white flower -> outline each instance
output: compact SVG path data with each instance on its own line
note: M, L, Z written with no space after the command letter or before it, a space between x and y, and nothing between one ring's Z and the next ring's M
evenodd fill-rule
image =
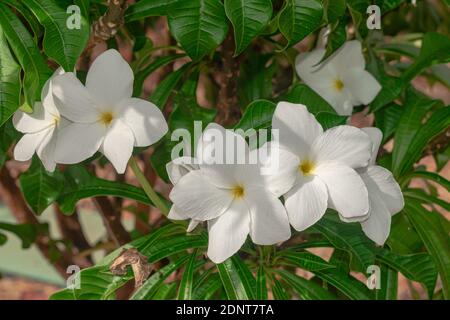
M360 41L355 40L347 42L335 53L324 62L316 66L325 54L325 49L316 49L310 52L301 54L297 56L295 64L297 73L302 80L328 102L336 111L339 115L352 115L353 106L364 104L369 104L376 96L381 89L380 85L374 77L369 72L365 71L365 61L362 53Z
M211 260L216 263L222 262L237 252L244 243L248 233L255 244L268 245L287 240L290 236L290 229L286 211L278 197L280 196L267 189L267 185L260 173L260 166L256 164L249 164L250 153L246 142L242 137L229 131L216 124L209 124L199 142L196 159L201 159L198 170L193 170L182 176L171 191L170 196L178 213L185 217L201 221L208 221L209 238L208 255ZM216 154L230 155L233 151L235 164L223 164L211 163L208 152L212 152ZM214 148L210 148L213 143L211 137L217 137L218 133L227 140L223 144L224 149L219 151L220 146L214 140ZM236 150L243 150L243 152L234 152ZM279 183L287 183L280 180Z
M194 170L198 170L199 166L196 162L195 158L187 156L183 156L167 163L166 168L169 178L172 184L176 185L183 176L190 172ZM173 204L168 214L168 218L174 220L185 220L187 217L180 213L175 204ZM196 226L202 221L191 219L186 232L190 232L196 228Z
M363 128L362 130L367 133L372 140L373 144L372 154L369 165L365 168L358 170L369 192L369 202L370 206L368 218L360 223L365 234L372 240L382 246L388 237L390 232L391 216L403 209L404 205L404 199L400 187L394 178L391 172L380 166L375 165L375 161L382 138L382 132L377 128Z
M25 113L19 110L13 115L13 126L20 132L25 133L16 145L14 151L14 158L19 161L26 161L30 159L35 152L41 160L47 171L53 172L55 168L56 164L54 160L54 153L57 136L57 132L69 123L61 116L54 102L52 94L52 81L58 75L64 73L63 69L59 68L45 84L41 93L41 102L35 102L32 114Z
M90 68L86 80L86 87L82 85L73 73L67 73L55 78L53 82L53 94L61 114L74 122L61 130L57 143L55 153L55 159L57 163L72 164L80 162L94 155L99 149L113 165L118 173L123 173L134 148L148 146L158 141L168 130L167 124L161 111L153 104L145 100L132 97L134 75L129 65L116 50L111 49L101 54L94 62Z
M368 193L363 181L354 168L366 166L369 160L372 144L367 134L357 128L349 126L337 126L324 132L322 127L304 105L281 102L277 105L272 122L272 129L279 129L280 157L280 167L284 170L279 173L284 176L283 180L293 182L293 187L284 195L285 204L291 225L298 231L302 231L317 222L324 214L327 207L337 210L343 220L352 220L367 215L369 208Z

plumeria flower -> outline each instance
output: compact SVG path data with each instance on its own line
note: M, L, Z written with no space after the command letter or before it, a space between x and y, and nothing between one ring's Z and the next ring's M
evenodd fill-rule
M372 140L373 144L372 155L368 166L357 170L360 174L369 192L369 202L370 206L368 218L361 222L362 229L369 238L379 245L383 245L390 234L391 216L403 209L404 205L404 199L400 187L389 170L375 164L377 153L382 140L382 132L377 128L363 128L362 130L367 133Z
M369 208L368 192L363 181L354 168L367 166L369 160L372 144L368 136L361 130L355 127L343 125L324 131L322 127L304 105L281 102L277 105L272 122L272 129L279 129L280 159L280 168L284 168L280 174L284 176L284 181L292 181L293 186L284 196L285 204L291 225L298 231L302 231L315 223L324 215L327 208L335 209L340 215L343 220L359 219L367 215Z
M175 186L183 176L190 172L194 170L199 170L199 166L195 158L187 156L183 156L170 161L166 166L166 170L168 174L170 182ZM174 220L183 220L187 219L174 204L172 206L168 214L168 218ZM192 218L187 228L187 232L193 231L201 221L193 219Z
M64 73L63 69L59 68L45 84L41 93L41 102L35 102L32 113L28 114L19 110L13 115L13 124L17 131L24 133L23 137L19 141L16 145L14 151L14 158L19 161L27 161L36 153L41 160L47 171L53 172L55 168L56 164L54 160L54 153L57 136L57 132L69 123L61 116L54 102L52 94L52 83L54 78L59 75Z
M137 98L132 98L134 75L129 65L121 56L118 51L111 49L101 54L93 63L88 72L85 87L73 73L66 73L54 79L53 86L53 94L61 114L73 122L61 131L55 148L55 159L57 163L72 164L80 162L92 156L98 151L102 152L114 166L118 173L124 173L134 147L144 147L156 143L169 129L161 111L153 103Z
M381 89L380 85L374 77L365 70L365 62L362 52L360 41L355 40L347 42L335 53L324 62L318 65L325 53L325 49L321 48L316 49L310 52L298 55L295 63L297 72L300 78L310 87L326 100L336 111L339 115L351 115L353 110L353 106L369 104L377 95Z
M181 177L175 185L170 194L170 198L176 207L178 213L184 217L202 221L207 221L209 233L208 256L213 262L218 263L222 262L237 252L244 243L249 234L254 243L262 245L270 245L287 240L290 236L290 230L289 223L285 209L278 197L272 190L282 189L279 185L270 190L260 172L260 164L249 164L250 154L246 141L239 135L233 133L216 124L210 124L204 131L197 148L196 158L199 162L199 169L191 171ZM233 154L233 164L219 163L210 161L212 154L227 156ZM224 136L223 143L217 143L212 137ZM278 184L287 183L279 179Z

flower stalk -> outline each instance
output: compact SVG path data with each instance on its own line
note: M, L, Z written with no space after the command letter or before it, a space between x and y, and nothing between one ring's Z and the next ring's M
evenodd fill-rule
M130 166L143 189L146 194L152 202L154 206L160 210L163 215L167 216L169 212L169 209L165 203L161 199L150 184L142 171L139 167L134 157L131 157L129 163Z

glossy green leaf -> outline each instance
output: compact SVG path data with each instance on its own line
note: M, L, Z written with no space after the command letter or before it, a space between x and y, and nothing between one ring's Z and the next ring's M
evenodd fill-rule
M450 181L446 179L442 176L437 173L433 172L426 171L420 170L418 170L413 172L407 177L410 178L420 178L436 182L437 183L444 187L449 193L450 191Z
M302 300L335 300L336 298L333 294L323 288L315 282L309 281L286 270L280 270L282 269L276 271L282 278L287 283L294 289Z
M89 38L90 31L88 22L83 15L79 15L80 22L79 26L69 27L67 9L73 1L61 0L57 2L50 0L23 0L23 2L34 14L45 29L43 44L44 50L49 57L53 59L68 72L72 72L78 59L85 47Z
M184 270L183 274L178 291L178 300L191 300L192 298L193 287L194 279L194 274L196 263L196 261L198 250L194 250Z
M296 252L292 250L288 249L282 251L277 254L277 261L281 264L296 266L309 271L313 272L319 270L331 268L336 268L324 260L322 258L307 251L300 252Z
M12 224L4 222L0 222L0 230L8 231L14 234L21 240L23 249L29 248L33 244L36 239L37 235L41 232L43 232L46 227L45 225L27 224Z
M20 75L21 69L14 59L11 53L2 28L0 24L0 127L10 118L20 105L21 91L21 80Z
M382 250L377 254L377 258L391 268L400 272L410 280L419 282L425 285L429 296L431 299L436 284L437 274L436 266L428 253L420 253L408 255L398 255L395 253L388 250Z
M149 100L161 109L163 109L169 97L174 89L180 81L184 74L187 70L191 64L186 64L177 70L171 73L159 83L158 87L155 90L151 95Z
M220 0L179 0L175 5L171 6L169 13L169 17L168 21L170 30L175 39L180 43L187 53L194 61L198 60L215 49L225 39L228 29L228 25L223 5Z
M52 73L46 62L28 31L16 15L5 5L0 2L0 26L1 24L5 36L15 56L23 69L25 73L23 84L26 102L28 107L32 107L36 99L40 99L41 90L45 83Z
M208 300L212 299L217 292L222 288L223 288L221 279L218 273L214 273L210 274L208 272L208 277L207 277L200 283L194 288L193 299L196 300Z
M154 16L163 16L168 14L170 7L173 3L177 3L178 0L141 0L129 6L125 14L124 18L126 22L136 21L147 17Z
M225 0L224 3L226 15L233 25L235 41L235 55L238 55L244 51L254 38L260 34L269 22L272 16L272 0Z
M334 23L340 19L345 13L346 9L346 0L324 0L324 6L327 18L328 23Z
M322 2L317 0L287 0L284 7L279 15L278 23L280 31L287 40L287 47L295 44L300 41L320 27L322 25L323 11Z
M397 300L398 290L398 271L394 270L390 268L384 264L381 264L380 269L381 273L380 274L380 289L375 290L375 296L376 300Z
M280 101L285 101L293 103L302 104L307 107L308 111L316 115L320 112L326 112L336 114L335 110L322 98L310 88L303 84L297 84L286 94L280 98Z
M124 183L97 178L89 173L82 165L79 166L70 166L64 173L64 189L62 190L57 198L61 211L67 214L71 214L73 211L77 202L82 199L99 196L114 196L124 198L132 199L145 204L152 204L143 190L137 187Z
M450 243L448 234L442 226L440 222L433 213L428 211L417 202L411 199L406 202L404 210L407 214L408 218L420 236L426 248L437 267L442 283L443 289L442 287L443 294L446 299L450 299Z
M256 300L268 300L268 292L267 287L266 274L263 266L261 265L258 270L256 280L257 287L256 288Z
M389 140L395 132L399 122L401 116L403 111L403 107L395 103L391 103L384 108L382 108L375 113L375 122L376 126L382 131L383 135L382 143L383 144Z
M56 170L51 173L45 170L41 162L35 156L29 169L20 176L20 186L26 201L34 212L39 215L52 203L59 197L64 185L64 180L62 174Z
M242 117L238 123L235 127L243 130L256 129L254 130L263 129L268 129L271 125L273 114L276 108L276 104L270 101L261 99L262 100L256 100L249 104L246 108L244 113Z
M370 300L372 297L370 292L365 285L350 275L346 274L334 269L326 269L315 272L316 276L332 285L340 291L346 296L350 299L355 300Z
M255 299L254 295L256 291L256 282L253 276L243 261L237 256L233 256L224 262L216 265L224 288L226 292L228 299L233 300L242 300Z

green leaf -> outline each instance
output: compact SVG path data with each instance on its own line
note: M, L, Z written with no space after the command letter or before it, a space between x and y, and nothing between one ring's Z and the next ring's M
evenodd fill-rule
M42 28L37 19L31 11L19 0L4 0L3 2L7 4L11 7L15 9L27 22L31 29L31 30L34 34L34 39L36 43L37 43L43 32Z
M392 161L392 171L396 177L399 177L402 172L404 172L404 164L407 159L405 158L409 148L413 142L420 127L423 125L422 122L428 110L430 110L437 102L420 96L411 90L408 90L405 103L403 107L404 109L397 128L394 138L394 147Z
M194 250L187 264L182 277L178 291L178 300L192 300L193 284L195 266L198 250Z
M326 269L315 272L316 276L332 285L340 291L346 296L350 299L357 300L371 300L371 294L365 285L351 276L334 269Z
M7 241L8 240L7 236L2 233L0 233L0 246L4 245Z
M446 63L450 61L449 53L450 51L450 39L445 35L433 32L425 34L423 39L420 53L418 59L403 73L402 78L405 83L409 82L424 69L434 64L439 63Z
M235 55L238 55L244 51L254 38L260 34L269 22L272 16L272 0L225 0L224 3L226 15L233 25L235 40Z
M56 170L53 173L47 172L37 157L34 157L30 168L20 176L20 186L26 201L34 212L39 215L51 204L57 199L63 189L64 181L62 174Z
M155 262L167 257L186 251L187 249L204 248L207 246L207 239L204 234L200 235L188 234L184 234L175 236L164 241L164 243L157 243L152 246L152 248L146 248L142 250L142 253L147 256L148 256L149 262Z
M286 270L282 270L280 269L275 272L280 275L284 281L290 285L297 292L299 296L302 300L335 300L336 298L333 294L326 290L316 283L312 281L309 281Z
M381 10L381 13L384 14L395 9L402 4L406 2L406 0L376 0L375 3L376 5L380 6Z
M153 294L155 294L162 284L164 280L168 278L174 271L178 269L183 265L189 260L189 256L186 255L170 263L153 274L130 298L130 300L146 300L151 298Z
M198 283L194 289L193 298L193 300L211 300L218 290L222 288L222 282L220 277L218 273L214 273L212 274L208 273L206 277L199 283Z
M224 288L226 292L227 296L229 300L244 300L255 299L254 295L256 291L256 282L253 276L243 261L237 256L233 256L224 262L216 265Z
M450 181L446 179L437 173L427 171L419 170L411 173L408 177L409 179L414 178L420 178L433 181L439 184L445 188L449 193L450 191Z
M320 96L307 86L303 84L297 84L286 94L279 99L279 101L285 101L298 104L302 104L306 106L309 112L316 115L320 112L326 112L336 114L335 110L322 98Z
M262 129L268 129L271 125L273 114L276 108L276 104L270 101L261 99L252 102L247 106L243 115L239 122L235 125L235 129L240 129L244 130L255 129L255 130Z
M21 82L20 75L21 69L14 59L11 53L2 28L0 24L0 127L10 118L20 105L21 91Z
M375 112L375 122L376 126L382 131L383 135L382 143L383 144L389 140L395 132L397 128L399 121L403 111L403 107L395 103L391 103L385 107Z
M268 294L267 287L265 270L263 265L261 265L258 270L256 281L256 286L257 284L256 291L256 300L268 300Z
M134 83L133 96L140 96L142 91L143 84L145 80L148 76L159 68L168 64L180 58L186 56L183 54L174 54L158 57L144 68L135 72L135 78Z
M375 260L375 253L374 255L375 248L373 244L362 232L360 226L356 224L345 223L338 221L334 216L326 215L317 223L311 228L317 231L324 235L335 247L350 253L353 259L354 259L365 269L369 266L374 264Z
M348 116L344 116L338 115L334 113L324 112L320 112L316 114L316 119L322 126L324 130L340 125L342 125L346 124L346 123Z
M347 0L347 6L349 10L351 17L352 17L354 26L357 31L358 35L363 38L367 37L368 30L366 25L367 9L370 4L371 6L371 1L367 0Z
M136 21L152 16L164 16L168 14L170 9L171 5L178 2L178 0L141 0L129 6L125 13L124 18L126 22Z
M39 232L43 231L46 225L26 224L12 224L8 223L0 222L0 229L14 233L18 237L19 237L22 243L22 248L25 249L30 247L34 242Z
M99 196L113 196L135 200L141 203L152 205L150 201L143 190L134 186L124 183L97 178L89 173L83 166L79 165L80 166L70 166L64 173L64 188L60 193L57 200L60 206L61 211L66 214L71 214L74 210L76 203L81 199Z
M402 175L413 166L416 161L420 160L423 150L431 140L445 130L449 128L450 124L450 106L435 110L426 123L421 125L418 129L400 162L401 163L395 163L398 170L398 176Z
M380 278L380 289L375 291L375 296L376 300L397 300L398 276L398 272L388 267L384 264L381 264L380 269L381 269Z
M175 297L177 284L176 282L172 282L168 284L163 283L158 290L152 297L152 300L170 300L174 298Z
M280 261L278 263L292 266L296 266L309 271L314 272L318 270L326 269L331 268L336 268L320 257L309 252L308 251L298 252L288 249L282 251L278 253L276 261Z
M448 234L442 226L439 219L431 212L428 211L417 202L413 200L410 200L406 202L404 210L407 214L408 218L420 236L427 250L437 266L442 283L442 291L445 299L450 299L450 243Z
M346 1L344 0L324 0L324 5L328 23L333 23L337 21L345 14L346 8Z
M422 253L407 255L398 255L395 253L388 250L382 250L377 254L377 258L391 268L400 272L410 280L419 282L425 285L429 296L431 299L436 284L437 274L436 266L428 253Z
M300 41L320 27L322 25L323 9L321 1L315 0L287 0L284 7L279 15L278 23L280 31L287 40L287 47L291 46Z
M57 2L50 0L23 0L24 4L32 11L39 21L44 26L45 32L43 42L44 50L48 56L52 58L68 72L72 72L78 59L85 47L89 38L89 23L82 14L80 17L80 28L68 28L68 17L67 10L68 6L72 4L72 1L62 0Z
M278 66L273 60L273 56L270 54L261 54L251 51L249 51L245 62L241 64L238 82L238 92L239 102L242 107L244 107L256 100L261 99L270 99L273 95L272 81Z
M0 24L11 48L25 73L23 81L23 86L25 93L25 100L29 107L33 107L35 99L40 99L41 90L45 83L52 73L41 54L32 37L19 19L8 7L1 3L0 4Z
M415 199L421 202L422 203L441 206L444 209L449 212L450 210L450 203L444 200L432 195L427 194L424 190L416 188L408 188L403 190L403 195L406 197Z
M214 50L225 39L228 29L228 25L223 5L220 0L180 0L170 8L168 21L170 30L175 39L179 42L188 55L195 61L199 60L204 56Z
M177 70L171 73L165 78L160 83L153 93L151 95L149 100L161 109L163 109L170 95L181 79L186 71L191 65L187 63Z

